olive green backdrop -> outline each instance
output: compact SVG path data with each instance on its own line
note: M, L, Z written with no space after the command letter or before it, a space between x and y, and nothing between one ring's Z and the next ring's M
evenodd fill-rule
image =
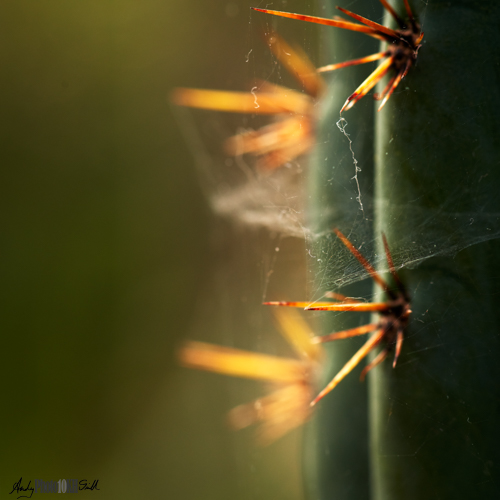
M202 194L191 154L166 97L174 86L239 89L254 75L245 64L245 54L259 42L261 24L250 23L249 2L156 0L1 0L0 5L0 127L1 131L0 232L0 297L2 341L2 383L0 498L7 498L16 480L99 479L100 491L81 493L90 498L173 498L178 499L301 498L297 435L262 451L253 447L251 432L234 437L224 426L224 414L231 406L261 393L255 385L177 368L174 351L181 340L191 338L221 342L225 339L247 348L254 346L253 334L268 327L269 319L252 316L245 303L258 307L262 297L263 255L269 255L267 236L258 232L251 235L213 217Z

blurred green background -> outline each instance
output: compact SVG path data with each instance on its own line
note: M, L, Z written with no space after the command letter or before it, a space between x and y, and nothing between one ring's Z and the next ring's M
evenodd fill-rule
M259 42L262 23L252 22L249 8L254 2L154 0L4 0L0 3L1 233L2 414L0 498L11 498L12 484L20 478L54 480L64 478L99 479L100 492L82 493L94 498L174 498L179 499L302 498L298 433L264 450L255 448L251 431L233 435L225 426L224 415L231 407L263 392L256 384L182 369L175 363L175 349L184 338L232 343L244 348L264 348L255 339L256 330L265 337L270 317L253 313L261 301L266 260L273 242L264 233L239 231L211 214L198 182L193 158L166 97L174 86L241 89L252 75L244 56ZM312 9L311 2L278 2L273 8ZM302 243L287 241L292 255ZM278 335L276 351L287 351Z

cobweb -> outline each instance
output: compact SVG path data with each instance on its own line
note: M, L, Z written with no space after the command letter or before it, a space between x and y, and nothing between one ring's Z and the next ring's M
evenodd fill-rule
M374 124L360 122L347 112L342 116L338 113L339 105L349 94L340 82L343 70L328 79L330 87L343 94L340 98L329 93L314 106L319 120L329 113L333 123L327 131L318 132L318 145L311 152L268 172L256 169L256 159L248 155L233 157L224 152L223 144L226 139L245 130L254 130L272 122L273 118L180 108L175 109L197 162L201 186L214 213L250 230L266 229L272 237L302 239L305 243L305 256L309 261L307 300L318 300L326 290L333 290L367 278L366 272L331 232L332 225L316 223L319 216L335 225L341 220L343 230L369 261L381 270L387 270L386 257L378 252L380 235L374 233L374 216L375 206L372 164L358 154L361 146ZM412 268L435 256L452 256L464 248L500 236L500 211L496 210L496 200L488 199L488 165L477 163L454 173L459 179L456 190L440 200L439 205L431 209L421 208L413 199L397 206L389 199L378 201L376 209L402 215L396 217L394 224L411 209L414 228L410 234L398 234L389 242L397 268ZM269 52L259 36L250 36L247 50L240 57L248 63L247 91L259 88L263 81L302 90ZM327 202L318 208L321 199L314 200L317 178L311 178L311 167L320 163L326 164L330 173L323 178L323 191L330 186L343 193L338 203ZM332 62L318 54L316 40L311 38L311 28L295 21L293 40L286 40L301 46L317 65ZM252 32L280 30L285 22L253 13L248 29ZM382 14L378 6L373 12L361 12L367 17L383 23ZM353 56L359 51L361 34L351 36ZM324 14L307 1L302 10L318 15ZM424 31L429 0L420 11L420 20ZM415 91L403 81L395 96ZM356 108L374 106L368 95L356 104ZM460 209L463 196L470 197L470 212ZM429 184L428 189L438 194L441 187ZM270 8L288 10L277 1ZM347 6L356 12L356 1ZM399 119L405 114L403 101L401 108ZM325 28L314 26L318 34ZM331 143L335 143L335 151L331 151ZM270 262L277 262L274 255ZM373 69L367 68L366 75Z

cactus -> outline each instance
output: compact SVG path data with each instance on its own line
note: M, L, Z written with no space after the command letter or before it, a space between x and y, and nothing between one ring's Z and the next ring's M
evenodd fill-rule
M398 89L398 93L374 120L375 162L371 164L369 141L348 141L357 175L359 166L374 168L375 192L359 184L348 190L350 201L338 187L345 181L345 164L339 156L338 140L334 136L336 126L345 134L346 119L338 121L336 97L323 116L318 152L311 177L313 227L322 230L338 225L346 227L360 240L376 241L382 230L397 250L400 267L416 267L404 273L407 285L412 291L414 313L402 368L394 372L386 363L371 378L369 396L371 497L382 500L404 498L472 498L480 492L481 498L493 498L499 473L496 465L499 453L496 426L499 411L493 399L500 385L495 361L496 343L490 332L496 331L495 291L498 224L496 195L499 178L496 141L499 119L495 112L500 101L494 64L485 65L479 54L497 45L499 35L493 22L499 19L500 7L494 2L463 1L453 4L439 0L416 6L416 17L425 18L426 45L418 65ZM363 422L343 426L345 402L362 408L363 390L357 396L337 394L337 400L320 415L316 456L311 483L319 487L314 496L361 498L368 496L360 489L346 493L348 488L337 476L340 462L355 472L347 449L357 449L359 465L367 458L359 447L365 436ZM346 101L341 109L348 110L389 66L386 61ZM415 57L423 37L408 4L405 0L412 50ZM415 61L409 55L404 70L395 64L396 76L379 87L388 96ZM375 230L372 234L361 198L372 199ZM267 13L330 25L338 22L271 11ZM371 115L363 109L357 118L359 130L369 130ZM386 25L401 20L385 0L380 2L387 8ZM364 221L351 208L355 190ZM333 79L331 95L343 92L342 84ZM366 484L367 472L358 470L357 483ZM349 45L343 31L337 47ZM325 142L337 159L328 158ZM323 241L317 249L320 254L326 245ZM330 474L317 472L330 467ZM347 350L338 347L337 355Z
M401 364L396 371L382 365L370 380L371 456L373 498L381 500L423 498L496 498L498 494L495 484L500 476L499 461L498 404L492 401L499 395L498 343L493 333L498 330L499 315L494 293L498 288L498 240L485 241L498 230L497 218L492 214L498 211L497 195L500 179L498 141L500 95L496 67L498 63L484 65L476 55L487 47L497 47L500 40L496 23L500 18L500 5L496 1L476 2L472 1L450 2L434 0L427 5L416 4L417 15L425 16L425 43L416 68L408 78L408 90L393 98L376 120L376 232L384 231L392 245L408 248L412 240L434 254L462 248L477 242L450 258L439 256L424 260L419 266L404 273L404 279L412 295L413 320Z
M498 286L498 244L497 195L500 178L496 140L500 123L496 111L500 103L495 64L485 65L477 55L489 47L497 47L499 35L493 21L500 19L500 6L494 2L458 2L435 1L414 6L418 17L425 16L425 44L415 68L402 83L400 90L375 117L375 187L373 240L380 241L378 254L384 254L379 235L383 230L395 251L399 265L412 267L401 274L412 296L413 316L399 367L395 370L384 363L369 375L370 467L371 486L369 497L378 500L436 498L496 498L499 474L498 405L494 401L500 389L500 376L496 361L498 312L495 303ZM332 168L324 159L324 145L315 163L313 193L321 193L312 211L316 220L321 220L324 228L333 223L353 228L363 239L368 230L354 225L344 198L324 182ZM365 431L361 425L340 425L347 403L362 408L363 387L356 390L356 395L339 393L320 417L318 435L326 434L333 443L341 438L358 450ZM353 481L351 494L345 481L320 482L319 498L369 498L359 485L367 483L365 471ZM323 456L320 469L330 467L332 476L336 477L346 445L333 456ZM369 112L356 108L361 117L345 114L352 132L365 130ZM370 151L363 141L353 140L353 147L363 173L372 166L369 158L363 158L363 151ZM338 117L333 110L322 119L323 134L333 131ZM324 218L325 206L332 212L346 212L342 217ZM365 186L359 191L369 201L370 189ZM421 261L420 265L408 266L412 260ZM334 80L332 93L339 90ZM391 2L396 9L400 2ZM360 453L360 463L366 458Z
M411 296L413 315L406 333L405 347L396 371L386 362L370 373L368 384L360 384L354 373L320 404L314 426L308 429L304 454L304 469L310 498L397 500L401 498L495 498L500 450L497 436L499 373L496 362L497 275L500 226L496 199L499 179L496 139L500 120L496 111L500 103L494 52L499 36L495 23L500 17L500 7L494 0L449 2L438 0L413 5L414 19L408 1L358 0L355 9L364 16L379 20L385 6L387 34L396 20L403 32L407 25L408 52L400 65L391 45L378 49L378 41L341 30L328 30L326 43L334 64L382 51L370 60L388 57L369 77L365 66L355 66L329 78L329 89L321 104L318 143L312 158L309 179L309 222L313 235L327 234L312 241L312 253L317 257L314 271L323 278L317 292L323 293L342 283L336 266L329 262L345 251L329 232L336 226L342 228L357 247L363 245L384 271L393 266L383 263L382 231L387 237L402 278ZM328 379L358 350L364 339L352 339L329 346ZM365 321L357 315L326 316L322 332L357 327ZM379 94L387 97L376 107L366 99L351 109L389 69L396 71L379 84ZM349 279L342 292L354 296L369 296L372 282ZM423 37L417 22L422 23L426 38L417 62L415 57ZM395 12L403 10L409 19L404 24ZM301 17L254 9L297 19Z

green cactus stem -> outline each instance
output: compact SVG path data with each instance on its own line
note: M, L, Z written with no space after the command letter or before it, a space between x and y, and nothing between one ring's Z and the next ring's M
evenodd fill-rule
M497 304L500 288L499 240L488 238L498 235L500 176L499 162L500 100L498 49L500 45L500 4L494 0L431 1L412 3L425 32L424 44L419 54L417 63L376 120L376 234L383 230L387 236L397 265L406 265L421 259L421 264L400 273L412 297L412 317L398 365L394 371L387 361L370 375L370 396L372 498L379 500L498 498L500 473L500 345L498 337L500 310Z

